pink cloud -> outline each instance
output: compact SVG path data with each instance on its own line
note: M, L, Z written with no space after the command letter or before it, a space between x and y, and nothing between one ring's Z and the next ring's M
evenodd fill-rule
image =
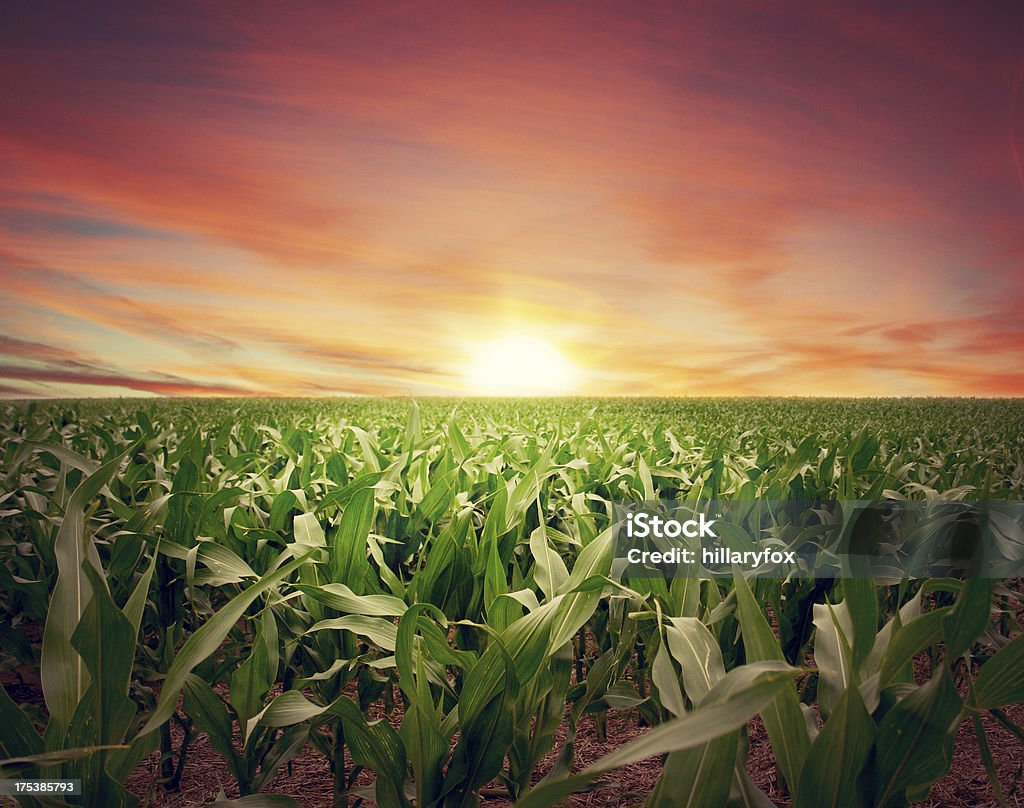
M288 12L257 2L243 16L213 7L76 12L57 22L25 9L11 24L0 60L6 83L0 120L0 292L18 320L8 339L27 342L43 318L70 351L87 335L97 378L141 378L170 360L184 378L221 379L223 389L273 392L277 387L374 392L452 389L474 335L500 326L561 328L595 376L594 392L790 391L935 392L1014 394L1021 386L1010 361L1024 350L1018 318L1024 243L1018 154L1021 138L1019 27L1024 11L1003 6L936 14L911 6L880 14L837 4L768 8L756 3L605 5L527 3L508 8L471 4L350 8L317 3ZM60 364L61 356L9 342L7 354ZM139 356L132 340L159 344L160 356ZM829 377L830 363L845 368L847 383Z

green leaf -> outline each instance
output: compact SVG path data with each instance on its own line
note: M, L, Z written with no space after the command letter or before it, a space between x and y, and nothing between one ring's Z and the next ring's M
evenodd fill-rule
M301 545L311 547L326 547L326 538L322 527L314 512L295 515L293 526L295 542Z
M980 715L976 713L971 716L979 751L995 796L1000 808L1006 808L1007 804L1000 783L998 770L988 742L987 735Z
M940 642L943 636L945 622L952 607L944 607L922 615L900 626L891 639L882 660L879 673L880 690L894 683L896 674L913 659L916 654L925 649Z
M776 804L769 798L767 794L753 783L747 770L748 744L746 733L737 733L740 737L734 770L733 783L730 792L729 808L776 808Z
M84 561L82 570L90 580L93 594L71 639L72 645L85 663L92 677L92 689L89 742L98 745L115 745L121 742L136 712L135 704L128 696L135 654L135 636L131 624L114 602L106 588L106 582Z
M943 627L947 653L950 658L955 658L966 652L989 624L992 600L992 580L983 578L967 578L963 582L956 602L950 614L945 618Z
M795 688L787 688L782 690L777 698L762 711L762 716L780 772L792 789L797 783L810 747L810 741L805 720L800 709L800 701ZM772 631L763 612L756 602L746 580L740 573L734 579L740 625L748 663L772 660L782 661L784 657L779 643Z
M810 746L803 769L799 773L798 787L796 791L795 808L856 808L860 803L857 786L858 778L872 750L876 726L867 711L858 687L848 687L841 695L824 727Z
M696 618L677 617L671 618L664 629L667 643L672 655L681 666L683 683L687 695L694 704L699 704L707 694L725 675L725 669L718 643L704 624ZM732 763L728 764L731 772Z
M282 530L285 528L287 517L297 505L297 499L294 493L289 490L285 490L275 496L272 503L270 511L270 526L272 530Z
M974 683L974 706L983 709L995 709L1024 701L1024 677L1021 673L1024 669L1024 634L1021 634L1001 649L982 666Z
M433 480L429 489L419 504L413 520L415 526L425 523L434 524L444 515L453 504L461 470L458 467L447 472L438 479Z
M307 562L310 552L289 562L274 572L266 575L246 590L236 596L193 634L187 640L175 656L161 690L158 705L140 732L141 736L156 729L174 713L177 698L189 673L218 648L231 629L255 600L281 582Z
M844 601L837 604L813 604L813 620L816 630L814 656L819 672L818 695L820 712L827 718L842 693L853 682L853 675L851 654L853 627Z
M543 522L532 532L530 539L530 548L535 564L535 578L539 587L547 598L554 597L560 586L568 580L569 574L564 562L559 554L552 549L548 544L545 526Z
M473 795L500 772L513 740L513 716L512 705L518 683L515 677L515 667L506 653L489 654L491 648L500 647L499 640L494 640L491 646L478 663L467 675L459 705L460 736L451 765L447 771L442 795L454 790L463 795ZM493 660L497 665L487 664Z
M28 717L11 698L4 687L0 684L0 723L5 729L0 735L0 754L7 758L20 758L40 754L43 750L43 743L42 739L33 727Z
M328 709L310 702L300 691L290 690L275 697L261 712L254 716L246 723L244 736L246 740L257 725L272 727L278 727L291 726L321 715Z
M870 578L860 577L843 579L844 603L847 608L852 628L852 662L854 667L860 666L867 658L872 648L878 628L878 595L874 583Z
M444 782L442 763L449 750L449 736L442 729L440 708L434 703L430 685L425 670L425 661L422 653L414 657L415 633L421 622L426 623L425 613L431 613L446 626L444 614L431 604L421 603L410 607L399 622L396 646L396 665L399 671L399 685L409 702L399 732L407 750L415 781L417 806L432 806L440 795Z
M900 804L906 792L927 788L944 774L951 764L953 738L961 715L962 702L953 684L947 668L943 666L931 680L906 696L888 711L878 727L874 775L871 779L877 797L874 803L881 807Z
M345 697L341 697L329 707L331 712L340 716L344 726L344 737L354 762L377 773L375 793L377 804L383 808L408 808L412 805L405 796L404 787L407 775L407 762L405 748L398 733L384 720L368 722L355 705Z
M70 467L84 472L87 476L93 474L98 470L99 464L80 455L56 443L47 443L31 440L25 440L22 445L38 452L44 452L50 454L62 463Z
M230 701L236 712L240 725L244 726L250 718L260 710L263 698L276 681L279 664L278 630L276 619L272 610L268 608L261 615L254 641L251 646L249 655L237 669L232 673L230 681Z
M273 739L272 745L260 763L260 769L252 781L254 790L259 791L267 784L273 781L280 767L290 761L303 751L308 741L310 734L310 724L299 724L290 727Z
M375 509L375 493L373 488L366 488L357 492L346 506L342 516L341 523L331 540L330 567L331 580L337 584L347 583L355 594L363 594L371 574L371 569L368 558L367 539L373 524Z
M671 661L672 656L666 643L662 640L651 667L651 679L658 692L659 699L663 707L676 717L682 716L686 711L686 705L679 684L679 677Z
M0 774L4 777L10 777L26 771L32 771L55 765L90 757L102 751L127 749L126 745L98 745L49 751L28 755L24 755L0 760Z
M197 544L197 560L207 568L208 572L204 574L203 583L209 586L222 586L229 583L236 583L248 578L259 578L258 574L243 560L230 549L213 541L203 540Z
M401 599L388 595L359 595L343 583L330 583L319 586L313 586L305 584L296 584L295 588L331 608L352 614L389 617L400 616L405 613L407 606Z
M100 575L104 573L91 537L86 534L85 511L93 500L119 469L126 455L127 450L106 463L85 479L72 494L56 537L53 548L58 570L57 582L52 593L44 627L40 666L40 676L50 720L47 730L47 737L62 737L77 706L86 692L90 679L86 663L71 645L71 638L92 596L92 587L83 570L83 564L89 563Z
M188 674L185 679L184 688L184 705L186 713L193 720L200 731L206 733L214 750L228 761L233 770L236 770L240 762L239 756L234 747L232 721L226 706L221 699L204 680L193 674Z
M578 774L540 783L516 802L517 808L545 808L588 786L603 774L616 768L659 755L700 746L739 729L778 694L781 688L790 686L790 680L799 670L784 666L743 666L756 669L746 672L742 682L729 678L740 669L730 671L709 695L710 703L682 716L660 725L605 756Z
M149 564L137 583L124 607L123 612L132 627L133 638L137 638L140 630L145 607L159 555L159 540Z
M502 534L507 532L524 520L531 504L537 500L543 482L557 470L551 466L550 445L548 449L538 460L518 481L509 496L504 513L505 519Z
M307 630L306 634L324 630L346 630L367 638L375 645L385 650L394 651L397 643L397 628L395 624L387 620L361 615L349 615L344 617L320 621Z
M545 603L541 608L553 607L556 613L549 619L549 652L553 653L572 638L593 614L602 597L602 590L589 588L589 582L600 577L606 577L610 571L614 532L609 529L604 531L581 551L569 577L559 589L559 595ZM527 679L520 672L520 678Z
M728 802L737 755L737 743L739 732L735 731L696 747L672 752L668 757L649 799L649 804L655 806L672 806L676 808L718 808Z

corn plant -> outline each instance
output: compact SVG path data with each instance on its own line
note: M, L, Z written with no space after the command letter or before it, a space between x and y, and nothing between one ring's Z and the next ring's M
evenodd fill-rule
M286 796L261 793L296 754L321 754L332 771L334 806L369 797L384 806L472 806L494 793L527 807L553 805L582 789L596 788L620 766L654 756L662 762L648 805L767 805L748 773L746 724L761 715L784 789L794 805L892 806L919 800L949 767L953 732L970 720L997 800L1005 800L982 715L1024 738L1006 708L1023 700L1017 582L946 578L877 582L864 575L831 578L617 579L610 569L615 502L724 499L750 504L750 536L764 530L757 501L1019 499L1024 487L1024 411L1018 402L934 400L499 400L366 401L44 402L8 404L0 415L0 673L0 776L79 777L85 804L134 805L122 784L143 757L158 749L161 788L177 788L194 738L205 733L235 780L242 804L295 805ZM611 711L629 711L645 732L606 757L579 768L575 745L580 732L602 732ZM798 530L780 522L768 526L772 541L811 552L850 525L841 520ZM18 703L8 682L40 683L44 704ZM1012 518L996 525L1006 548L1024 547L1022 526ZM376 773L370 789L355 786L360 770Z

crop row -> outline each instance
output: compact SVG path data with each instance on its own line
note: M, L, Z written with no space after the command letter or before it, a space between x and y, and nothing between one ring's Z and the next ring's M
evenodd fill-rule
M954 733L964 720L974 725L997 799L1003 800L981 719L986 713L1024 740L1005 708L1024 700L1024 653L1016 582L947 578L884 584L862 579L620 579L612 577L612 503L656 499L1019 499L1024 487L1024 410L1016 403L988 401L574 401L408 402L374 400L344 404L306 401L10 404L0 419L0 616L0 777L80 778L85 805L135 805L123 783L144 757L159 749L162 788L178 787L193 739L204 733L232 774L243 799L223 804L295 805L290 797L260 793L295 755L316 753L331 761L335 806L369 798L384 806L472 806L497 787L519 806L555 805L628 763L655 757L663 768L647 804L658 806L772 805L746 774L747 724L761 714L782 783L794 805L894 806L922 798L950 766ZM649 730L583 769L574 765L574 742L583 720L601 722L608 710L630 710ZM43 700L13 698L8 689L38 680ZM370 788L355 783L365 769L376 773ZM38 797L24 804L63 805L57 797Z

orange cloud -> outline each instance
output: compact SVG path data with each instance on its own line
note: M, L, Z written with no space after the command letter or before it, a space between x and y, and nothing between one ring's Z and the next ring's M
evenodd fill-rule
M351 8L316 2L284 14L274 4L250 3L244 15L214 7L117 9L98 3L58 16L22 6L0 33L0 71L0 297L6 313L0 354L33 363L5 365L8 373L47 373L53 385L136 380L126 389L174 394L180 389L330 393L460 392L461 368L475 343L507 330L536 330L562 343L590 375L581 393L944 393L1018 395L1024 246L1018 154L1024 130L1019 44L1020 8L869 10L836 5L527 3L511 7L459 4Z
M166 396L235 396L252 394L250 389L230 385L212 384L202 384L183 379L147 379L107 373L62 371L54 369L36 369L6 365L0 365L0 378L56 383L66 385L90 385L111 388L116 391L121 388Z

